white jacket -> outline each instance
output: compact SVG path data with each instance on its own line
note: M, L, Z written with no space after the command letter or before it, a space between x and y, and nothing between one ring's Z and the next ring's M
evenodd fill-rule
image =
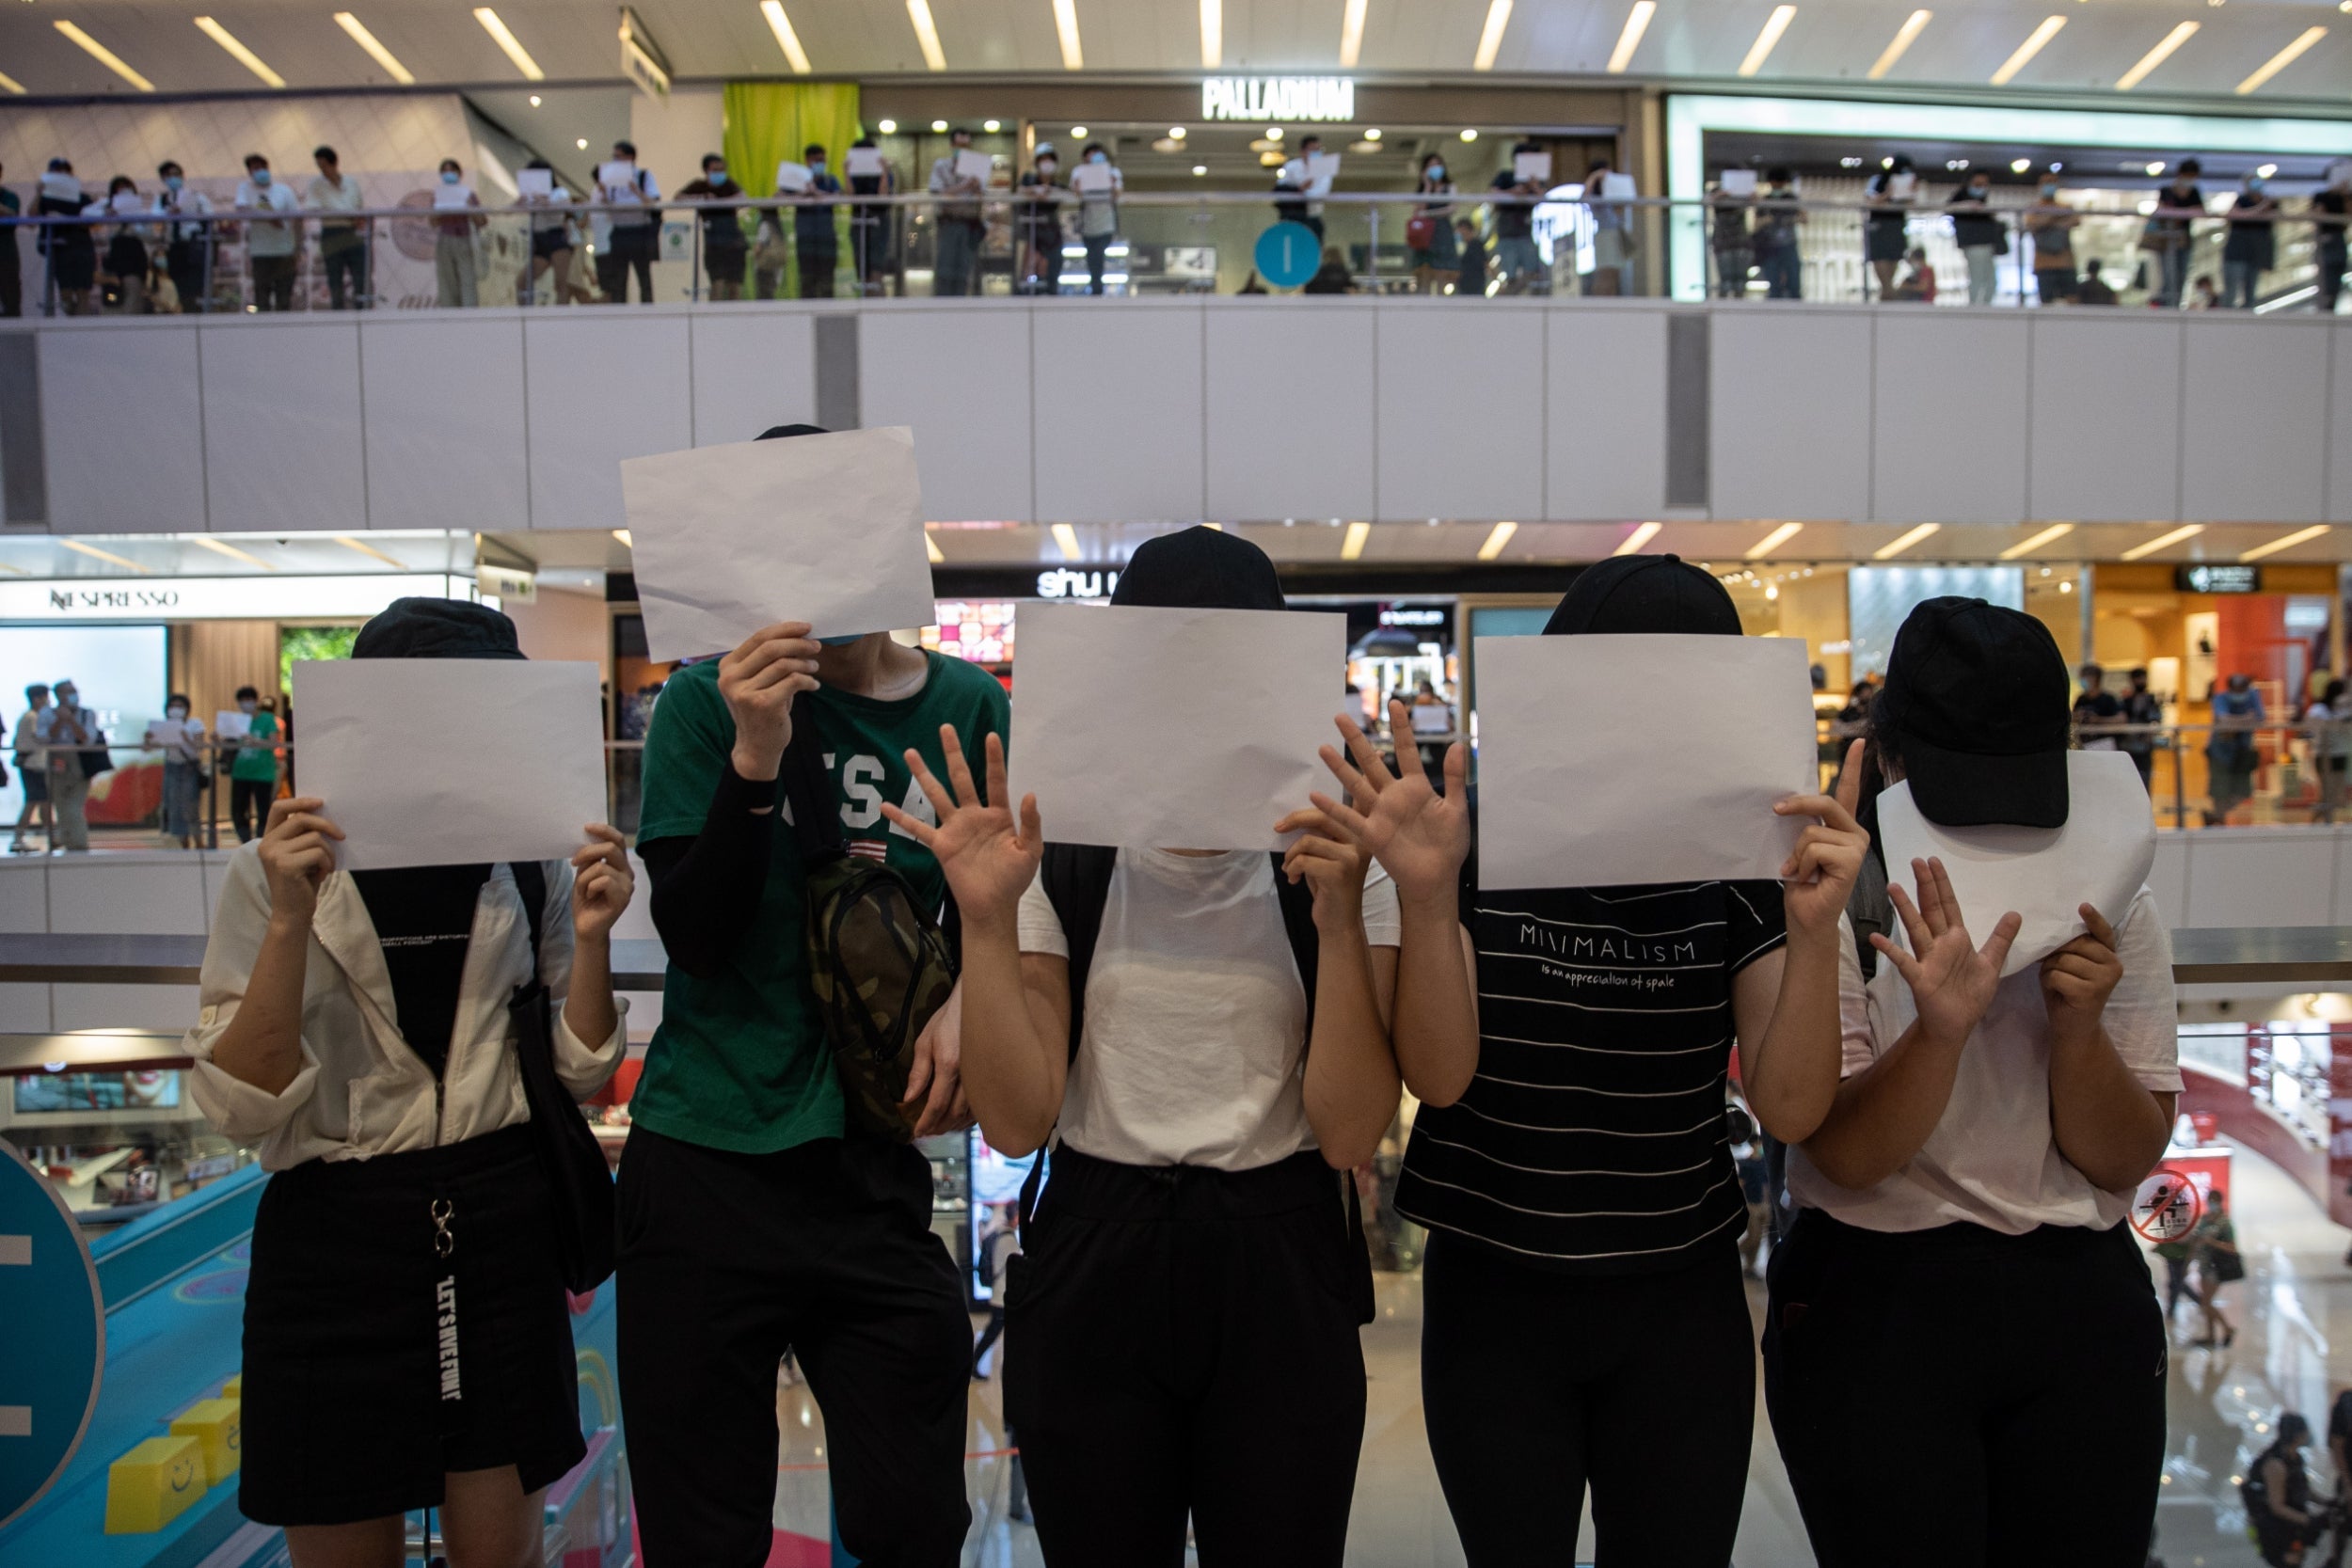
M347 1160L456 1143L530 1119L511 1035L508 1000L530 972L528 926L511 866L495 865L477 905L437 1105L434 1076L399 1032L389 975L363 898L348 873L332 873L321 886L306 969L301 1036L302 1068L276 1096L229 1074L213 1061L214 1049L242 1003L270 918L270 894L254 843L231 858L200 974L200 1018L185 1037L195 1062L193 1099L221 1134L259 1146L262 1166L276 1172L314 1158ZM569 908L574 875L567 862L548 862L540 974L553 997L555 1070L575 1098L592 1095L612 1076L625 1049L627 1003L616 998L619 1015L612 1037L593 1046L576 1037L562 1017L574 950Z

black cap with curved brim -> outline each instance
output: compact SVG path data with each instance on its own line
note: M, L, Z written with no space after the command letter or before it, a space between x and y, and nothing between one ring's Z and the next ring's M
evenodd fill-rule
M1544 635L1616 634L1654 634L1741 635L1737 608L1721 583L1710 574L1670 554L1609 557L1580 573L1544 627Z
M479 603L412 595L396 600L362 626L354 641L352 658L421 658L524 659L514 623L500 611Z
M1922 816L1944 827L2008 825L2051 830L2065 825L2070 806L2067 756L2072 722L2066 665L2049 630L2032 616L1979 599L1947 596L1926 600L1913 609L1895 637L1883 688L1873 705L1872 725L1888 736Z
M1287 610L1275 565L1262 549L1238 536L1197 525L1178 532L1155 537L1139 546L1120 574L1110 602L1117 606L1278 610Z
M755 441L818 434L832 434L827 428L804 423L771 426L756 436Z

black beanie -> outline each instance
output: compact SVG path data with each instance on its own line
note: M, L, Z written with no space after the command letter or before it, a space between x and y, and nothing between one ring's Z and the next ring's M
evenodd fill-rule
M353 644L353 658L421 658L524 659L514 623L501 611L474 602L414 596L399 598L362 626Z
M1543 629L1546 635L1641 633L1659 634L1741 635L1739 614L1727 592L1714 577L1673 554L1611 557L1581 572Z
M1111 599L1114 605L1172 608L1279 610L1287 609L1275 565L1261 548L1238 537L1201 525L1151 539L1137 548L1121 573Z
M759 434L755 440L763 440L817 434L831 434L826 428L805 423L772 426Z

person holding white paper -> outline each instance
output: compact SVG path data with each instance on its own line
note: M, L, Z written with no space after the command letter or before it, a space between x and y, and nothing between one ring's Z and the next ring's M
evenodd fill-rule
M186 694L173 693L167 698L166 723L160 736L164 752L164 835L167 843L184 848L195 847L198 810L205 754L205 733L201 722L191 716L191 704Z
M461 165L454 159L444 159L439 166L439 187L434 192L437 303L440 308L475 308L478 302L474 233L487 222L479 211L481 204L477 192L464 181Z
M578 244L570 209L574 202L570 192L556 183L552 166L544 158L535 158L520 171L521 187L516 205L530 212L532 248L527 281L519 282L520 304L536 304L539 280L552 273L553 291L549 304L584 303L591 297L584 278L575 278L571 270Z
M279 727L273 706L263 705L256 688L241 686L233 695L237 712L248 726L239 736L230 766L232 824L240 843L250 842L264 826L279 783L277 745Z
M1905 260L1909 246L1907 235L1908 212L1915 198L1917 176L1911 155L1898 152L1865 184L1864 202L1868 211L1866 222L1866 255L1876 277L1882 301L1893 295L1897 271Z
M1204 1568L1237 1563L1337 1568L1343 1556L1367 1396L1359 1326L1372 1318L1374 1298L1351 1169L1369 1161L1396 1113L1400 1085L1385 1022L1394 975L1395 896L1350 838L1305 802L1274 827L1301 835L1283 852L1047 844L1035 796L1012 807L1000 743L990 741L978 790L961 746L948 744L950 784L917 771L938 825L896 807L886 814L937 853L963 914L965 1081L988 1142L1009 1155L1047 1147L1023 1194L1023 1252L1010 1261L1005 1415L1019 1437L1040 1543L1051 1563L1170 1564L1183 1559L1188 1515ZM1271 560L1237 536L1197 527L1141 546L1120 578L1114 603L1277 611L1284 605Z
M1020 249L1015 282L1017 294L1058 295L1062 260L1063 226L1060 207L1068 198L1067 188L1058 181L1058 155L1052 142L1040 142L1035 149L1033 168L1022 173L1016 183L1015 231Z
M1090 143L1085 150L1084 160L1072 181L1080 197L1077 229L1085 249L1089 282L1089 293L1099 297L1104 293L1105 256L1119 230L1118 198L1123 192L1123 174L1111 163L1108 150L1101 143Z
M1845 1075L1827 1117L1789 1153L1788 1194L1801 1212L1772 1260L1764 1351L1772 1422L1822 1568L1883 1564L1889 1542L1908 1530L1907 1560L1955 1565L2027 1560L2135 1568L2146 1560L2165 1449L2167 1332L2143 1256L2125 1222L2137 1185L2164 1154L2181 1086L2169 939L2153 895L2143 885L2111 919L2081 902L2084 934L2013 966L2020 913L1960 909L1940 859L1887 868L1903 940L1872 939L1883 960L1866 988L1852 949L1840 951ZM1898 633L1868 725L1878 770L1940 829L2062 827L2070 814L2068 675L2051 633L2025 612L1947 596L1918 605ZM2063 1506L2052 1506L2049 1465L2062 1453L2068 1480ZM2089 889L2050 888L2046 902L2063 909ZM1917 1536L1923 1502L1936 1528Z
M740 300L750 248L742 225L743 208L713 205L701 210L703 260L712 301ZM735 201L746 197L745 189L729 175L724 157L713 152L702 158L700 177L677 189L678 199L715 202Z
M1347 751L1323 753L1355 804L1314 797L1394 878L1402 923L1392 1037L1405 1084L1422 1101L1393 1208L1431 1229L1423 1274L1422 1399L1434 1463L1471 1568L1552 1560L1575 1536L1588 1483L1601 1561L1718 1568L1731 1557L1746 1484L1754 1405L1755 1349L1740 1250L1748 1214L1725 1129L1726 1069L1736 1042L1741 1085L1757 1122L1784 1141L1806 1137L1827 1112L1837 1085L1839 922L1867 844L1852 816L1853 797L1790 796L1772 808L1782 817L1812 817L1774 880L1496 892L1480 886L1462 745L1448 750L1439 794L1418 766L1392 774L1353 722L1341 723ZM1616 557L1581 572L1545 629L1550 635L1740 635L1737 609L1714 577L1670 555ZM1409 709L1391 707L1391 734L1408 733ZM1671 831L1629 821L1628 835ZM1759 808L1759 839L1778 826Z
M557 1083L575 1099L600 1089L621 1059L627 1009L611 989L610 935L633 889L620 834L596 823L571 860L353 872L340 869L331 800L298 797L277 802L262 838L231 857L201 969L199 1016L186 1037L195 1102L223 1135L255 1146L271 1177L254 1223L244 1317L242 1513L284 1529L294 1568L399 1563L405 1513L437 1507L455 1562L519 1562L537 1554L544 1492L585 1455L551 1182L529 1127L514 997L536 980L550 993L548 1040ZM353 657L521 658L513 624L496 610L463 601L400 599L359 630Z
M801 298L833 298L838 257L838 242L835 223L836 204L824 198L841 194L841 182L828 170L826 148L814 142L803 150L809 181L796 196L797 205L793 217L795 255Z
M653 174L638 165L635 144L624 139L613 142L611 159L598 169L598 202L618 207L618 212L595 214L591 226L596 229L596 272L606 304L627 303L628 274L634 269L640 304L653 303L652 265L659 250L660 215L658 206L661 194Z
M984 230L979 198L984 183L962 170L961 155L971 150L972 132L961 125L950 132L950 151L934 161L927 184L935 200L935 251L932 293L941 296L958 296L979 293L979 244Z
M771 1550L776 1454L775 1369L789 1347L826 1417L834 1525L847 1550L876 1568L948 1568L969 1527L962 1474L972 1333L958 1269L931 1227L931 1167L912 1144L861 1132L813 985L808 907L812 870L799 840L834 809L848 857L881 863L904 881L909 905L927 917L946 906L948 886L930 849L883 808L926 812L906 755L913 747L938 771L943 728L963 736L965 768L1009 720L1005 690L978 666L898 643L887 632L827 637L803 621L762 626L720 657L685 664L665 685L645 742L639 849L653 883L651 912L669 957L662 1017L631 1102L633 1128L619 1174L618 1365L623 1415L640 1439L630 1457L640 1532L648 1562L758 1568ZM955 996L917 1037L899 1129L919 1138L969 1126L958 1072ZM831 797L778 826L794 779Z

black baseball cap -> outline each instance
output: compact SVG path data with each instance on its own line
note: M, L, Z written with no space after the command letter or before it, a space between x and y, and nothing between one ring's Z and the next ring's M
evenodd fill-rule
M1111 598L1114 605L1172 608L1279 610L1287 609L1276 566L1262 549L1243 538L1203 526L1152 538L1138 547L1121 572Z
M479 603L412 595L397 599L364 625L354 639L352 658L414 658L524 659L514 623L504 613Z
M1613 557L1590 566L1578 576L1543 629L1546 635L1635 633L1740 636L1741 628L1737 609L1724 586L1710 574L1670 554Z
M2068 672L2050 631L2032 616L1977 598L1944 596L1916 605L1896 635L1883 689L1873 706L1871 722L1900 760L1920 814L1942 826L2013 825L2053 830L2065 824L2069 810L2068 764L2072 722Z

